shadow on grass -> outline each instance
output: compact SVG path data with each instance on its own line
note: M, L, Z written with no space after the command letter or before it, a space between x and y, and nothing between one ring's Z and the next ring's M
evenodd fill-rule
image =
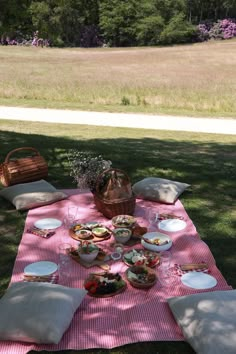
M236 196L235 179L236 175L235 156L235 144L231 143L226 144L209 141L204 142L195 140L190 141L150 137L130 138L118 137L81 139L69 137L55 137L44 135L17 133L5 131L0 131L1 144L0 161L4 160L7 153L13 149L24 146L32 146L39 150L49 164L49 175L47 180L59 188L75 188L69 173L67 158L67 152L74 147L82 151L90 151L96 154L100 154L113 162L113 167L125 170L133 183L147 176L156 176L184 182L191 184L191 188L182 194L181 199L190 217L196 226L200 235L209 246L216 260L218 267L222 272L229 284L236 287L236 262L234 249L236 224L235 215L235 202ZM0 216L0 230L1 234L0 243L0 265L2 276L0 282L0 294L1 296L8 285L26 217L26 212L18 212L7 202L1 199ZM111 350L90 350L82 351L78 353L129 353L134 350L138 353L193 353L192 349L185 343L166 343L158 342L152 343L134 344ZM70 350L63 353L70 353Z

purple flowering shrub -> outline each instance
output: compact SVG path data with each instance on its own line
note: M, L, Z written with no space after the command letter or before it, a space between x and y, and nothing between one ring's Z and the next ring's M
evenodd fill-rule
M218 22L213 23L213 25L210 30L209 33L209 38L212 39L224 39L223 31L221 27L221 20L216 21Z
M228 39L232 38L236 36L236 22L230 19L225 19L221 21L220 25L223 33L223 37L224 39Z
M198 39L201 41L205 41L209 39L210 38L209 36L209 32L211 28L212 24L208 22L204 22L206 23L202 23L197 26L198 34Z
M208 22L202 23L197 26L198 32L198 40L203 41L211 39L229 39L235 37L236 37L236 21L233 19L223 19L213 23Z

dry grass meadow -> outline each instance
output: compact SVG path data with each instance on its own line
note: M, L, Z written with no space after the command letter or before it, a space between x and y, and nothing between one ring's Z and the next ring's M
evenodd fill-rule
M118 112L137 112L179 114L183 114L195 116L211 116L234 117L236 110L236 40L229 40L187 45L183 46L115 49L111 48L87 49L73 48L69 49L22 47L0 47L0 105L45 107L54 108L64 108Z

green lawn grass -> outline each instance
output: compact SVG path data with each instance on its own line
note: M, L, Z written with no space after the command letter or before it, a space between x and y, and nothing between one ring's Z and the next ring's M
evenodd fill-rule
M83 151L89 151L102 155L113 162L113 167L125 170L133 183L146 176L157 176L189 183L191 187L180 198L203 240L208 244L215 258L217 265L229 284L236 288L236 265L235 248L236 210L235 206L236 194L236 167L235 162L236 152L236 136L163 131L74 125L49 124L43 123L0 120L0 137L1 141L0 162L2 162L9 151L15 148L23 146L33 146L38 149L48 162L49 168L48 181L59 188L75 188L69 173L67 159L67 151L72 148L77 148ZM21 237L26 216L26 212L18 212L7 202L1 199L0 210L0 268L1 272L0 285L0 293L3 294L9 282ZM186 342L152 342L151 343L133 344L110 350L99 349L95 350L69 351L62 353L92 353L101 354L105 353L128 354L135 352L139 354L148 353L190 354L194 352Z
M94 111L129 112L217 117L226 117L235 118L236 106L235 74L236 70L236 40L228 40L164 47L128 48L98 48L94 49L68 48L43 48L12 46L0 46L0 105L47 108L76 109Z

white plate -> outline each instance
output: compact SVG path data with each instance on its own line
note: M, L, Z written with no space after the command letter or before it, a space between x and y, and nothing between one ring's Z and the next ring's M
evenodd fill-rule
M212 288L217 285L217 280L212 276L208 274L200 272L190 272L181 276L181 280L183 284L191 288L196 289L208 289Z
M61 226L63 222L57 219L51 218L44 218L46 219L41 219L35 222L34 225L36 227L40 229L55 229Z
M53 274L58 268L57 264L53 262L47 261L41 261L33 263L25 267L24 272L25 275L36 276L45 276Z
M158 223L158 228L161 230L169 232L176 232L182 230L186 227L186 222L182 220L178 219L165 219L167 220L163 220Z

